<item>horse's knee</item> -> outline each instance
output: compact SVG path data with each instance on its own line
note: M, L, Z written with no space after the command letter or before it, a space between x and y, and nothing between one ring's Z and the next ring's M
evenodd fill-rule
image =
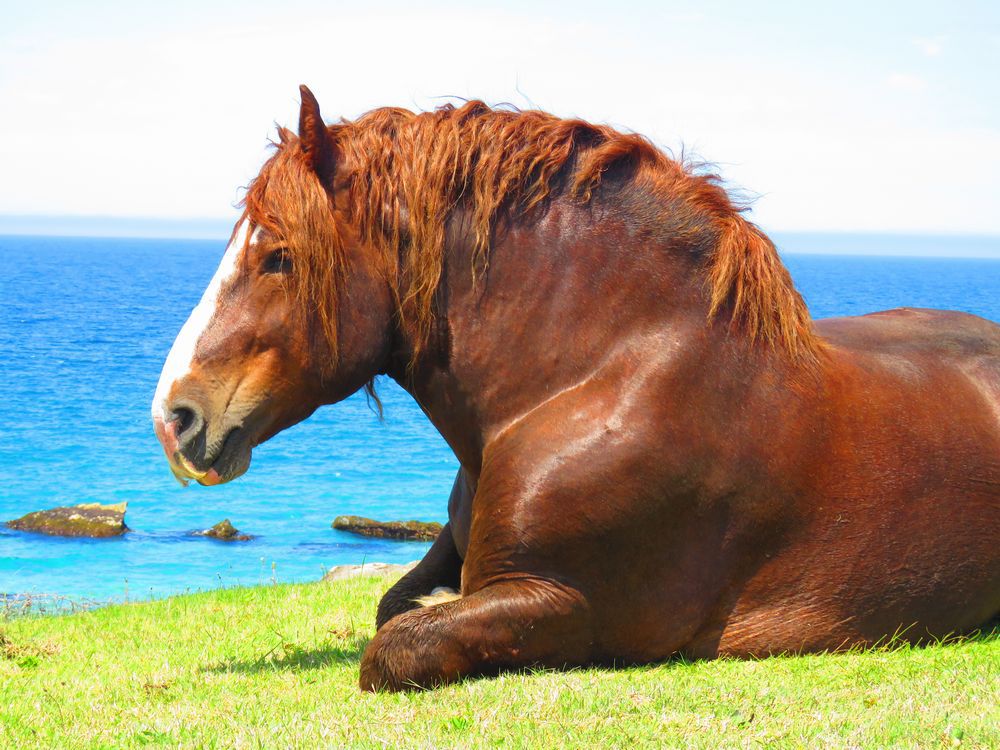
M582 664L589 658L592 643L590 619L587 604L577 592L555 583L517 581L489 587L467 597L409 611L393 619L380 629L363 654L361 666L361 688L368 690L401 690L442 685L469 675L489 673L537 664L560 666Z
M369 691L398 691L434 687L459 679L468 669L453 649L449 650L442 639L433 637L427 630L434 627L432 620L435 608L422 607L404 613L392 619L380 629L364 651L360 666L360 688Z

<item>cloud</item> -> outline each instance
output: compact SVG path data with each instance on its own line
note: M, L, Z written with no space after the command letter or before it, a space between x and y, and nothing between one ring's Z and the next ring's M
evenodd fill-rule
M259 0L240 0L238 19L220 1L185 15L137 3L129 14L94 16L87 3L56 19L44 13L16 33L0 24L0 111L4 124L0 147L0 213L236 218L232 204L259 169L275 122L295 126L298 114L297 84L307 82L318 96L328 121L385 104L432 109L448 94L532 106L640 132L660 143L717 162L729 182L761 196L753 214L770 227L1000 232L996 198L1000 191L1000 127L996 125L992 47L975 56L950 54L960 32L948 36L942 58L925 58L905 34L905 55L881 69L884 47L843 50L842 65L798 56L799 46L765 34L749 33L740 18L709 18L713 24L711 55L694 14L582 13L569 27L563 14L448 5L420 7L389 0L372 9L356 3L351 14L324 0L309 12L277 14ZM879 179L858 180L859 165L879 164ZM992 43L989 31L962 35L963 44Z
M913 93L921 92L926 88L926 84L924 80L918 76L905 73L893 72L886 79L887 84L892 88L902 91Z
M944 44L947 37L940 36L936 37L918 37L911 40L912 44L917 47L924 56L929 57L937 57L941 55L944 49Z

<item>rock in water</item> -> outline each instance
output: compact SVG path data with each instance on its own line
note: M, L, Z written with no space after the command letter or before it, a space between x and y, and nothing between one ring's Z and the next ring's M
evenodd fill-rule
M103 538L122 535L130 529L123 523L127 507L127 501L122 503L105 505L97 503L89 503L72 506L60 507L30 513L20 518L6 522L6 526L12 529L58 536Z
M196 536L204 536L209 537L223 541L249 541L255 538L251 535L243 534L231 524L230 520L227 518L206 530L193 532Z
M434 541L442 530L442 525L434 522L408 521L396 521L382 522L367 518L355 516L339 516L334 520L332 525L334 529L374 537L387 538L410 541Z
M416 567L418 560L407 564L396 564L377 562L358 564L351 564L336 566L328 570L322 580L327 581L336 581L359 576L390 575L401 575Z

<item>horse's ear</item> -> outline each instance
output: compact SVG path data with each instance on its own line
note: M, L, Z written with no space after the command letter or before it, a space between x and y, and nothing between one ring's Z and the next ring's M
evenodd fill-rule
M299 122L299 136L301 148L308 158L315 172L324 180L332 174L334 165L333 150L327 129L322 119L318 102L312 92L304 85L300 85L301 102Z

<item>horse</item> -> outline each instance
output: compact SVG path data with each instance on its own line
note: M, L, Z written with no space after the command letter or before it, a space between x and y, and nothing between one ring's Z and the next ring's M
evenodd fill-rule
M908 308L814 322L771 241L708 169L677 160L638 135L537 111L491 108L478 100L419 113L388 107L327 126L312 93L303 85L297 134L280 127L273 153L247 188L242 211L218 270L167 356L152 406L154 427L175 477L211 486L246 472L253 448L326 404L334 403L388 375L410 393L461 463L448 502L448 522L421 562L387 591L377 608L376 631L360 661L361 689L407 690L528 667L650 663L679 655L691 659L831 651L901 639L915 642L973 630L1000 613L1000 325L965 313Z

